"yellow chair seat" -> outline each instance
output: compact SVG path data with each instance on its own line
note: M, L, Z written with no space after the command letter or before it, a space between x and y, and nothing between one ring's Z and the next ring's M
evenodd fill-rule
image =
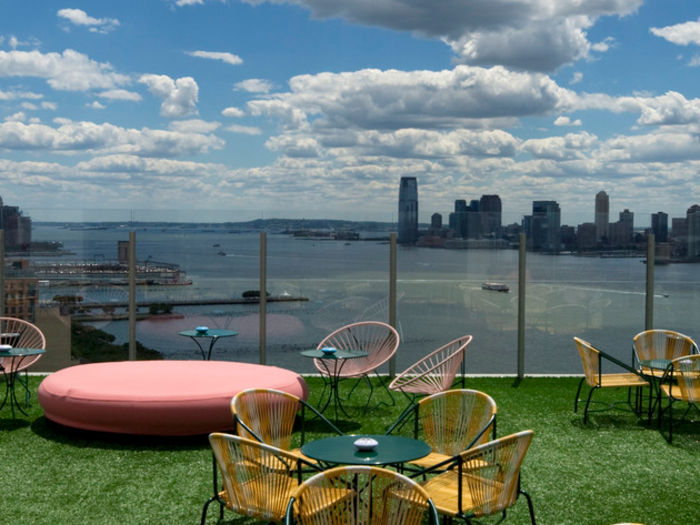
M637 375L633 373L616 373L614 374L603 374L599 377L601 382L600 386L604 388L627 387L641 387L648 386L649 382L641 378Z

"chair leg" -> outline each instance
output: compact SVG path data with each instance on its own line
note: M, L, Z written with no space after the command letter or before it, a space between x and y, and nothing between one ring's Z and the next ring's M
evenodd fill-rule
M531 523L532 525L536 525L535 517L533 504L530 496L527 492L520 490L519 492L524 495L527 501L528 506L530 515Z
M215 496L211 498L210 498L204 505L202 512L201 521L201 525L206 525L206 521L207 511L210 504L217 499Z
M579 384L575 398L575 402L574 411L576 414L578 405L579 398L583 383L585 381L585 377L583 378L582 378Z
M584 424L587 424L587 418L589 407L593 393L596 387L592 387L594 388L591 388L588 396L584 412Z

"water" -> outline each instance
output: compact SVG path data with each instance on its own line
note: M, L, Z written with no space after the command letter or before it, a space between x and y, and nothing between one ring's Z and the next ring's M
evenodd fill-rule
M399 306L397 327L403 340L397 355L396 371L401 371L426 353L464 334L475 335L466 358L468 373L515 373L517 369L517 318L518 250L451 250L399 247L397 260ZM308 297L308 301L267 304L267 362L306 373L314 370L311 362L299 356L298 350L315 347L330 331L357 320L388 320L389 244L375 240L355 242L299 240L286 235L267 234L268 293ZM525 373L580 373L581 366L571 338L578 335L629 363L632 337L644 328L646 266L638 259L613 259L527 254ZM138 287L138 300L155 301L234 299L247 290L259 290L260 234L156 228L136 231L137 259L179 263L194 284L176 287ZM238 330L239 336L216 343L214 359L259 362L259 305L176 306L174 318L138 321L137 339L147 346L161 351L168 360L197 358L195 344L177 333L201 325ZM699 267L691 263L655 267L655 327L677 330L695 338L700 307ZM34 240L60 240L75 260L116 259L118 241L129 240L127 229L76 231L39 225L34 231ZM129 340L126 321L95 323L122 342ZM480 284L493 281L509 284L511 293L483 291ZM87 291L42 288L42 300L64 293Z

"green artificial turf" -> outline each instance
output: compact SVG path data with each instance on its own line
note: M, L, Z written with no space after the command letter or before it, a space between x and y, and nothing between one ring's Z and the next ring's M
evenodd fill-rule
M519 382L511 378L467 378L467 387L487 392L498 403L498 436L533 428L535 436L522 468L522 487L532 495L538 524L602 525L629 522L651 525L686 525L700 523L700 425L687 425L676 428L672 445L667 442L667 429L660 431L629 412L602 412L591 415L588 425L584 426L581 415L573 413L573 397L579 380L575 378L527 378ZM199 524L202 505L211 494L211 457L206 436L187 438L163 438L122 436L82 431L61 427L46 419L35 397L41 377L29 378L34 394L29 414L12 421L8 406L0 410L0 491L3 495L2 523L61 524ZM369 391L362 382L353 394L349 406L356 416L339 421L341 429L348 433L383 433L406 406L406 399L398 394L395 407L380 406L371 412L354 405L353 400L365 399ZM526 501L520 500L508 514L507 524L529 524ZM314 402L323 387L320 378L306 378ZM225 512L226 523L243 525L257 522ZM597 392L594 399L614 399L625 395L622 391ZM219 509L211 505L208 523L215 523ZM388 401L383 391L375 389L375 398ZM491 517L481 523L496 523ZM409 434L410 424L401 432Z

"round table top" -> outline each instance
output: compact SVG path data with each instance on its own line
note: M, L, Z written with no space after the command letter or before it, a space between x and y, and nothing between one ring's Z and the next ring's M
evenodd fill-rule
M325 352L320 349L312 349L301 351L301 355L312 358L319 359L349 359L365 357L369 355L367 352L356 351L338 350L334 352Z
M398 464L418 459L427 455L431 452L431 446L422 441L402 436L361 434L363 435L352 435L334 436L317 440L304 444L301 448L301 452L305 455L316 460L328 463L352 465L383 465ZM379 443L373 451L358 451L352 443L362 437L372 438Z
M179 335L190 337L211 338L231 337L232 336L238 335L238 332L230 330L216 329L210 329L205 332L201 332L196 330L188 330L179 332Z
M0 350L0 358L5 357L19 357L32 356L42 354L46 352L46 350L41 348L12 347L11 349Z

